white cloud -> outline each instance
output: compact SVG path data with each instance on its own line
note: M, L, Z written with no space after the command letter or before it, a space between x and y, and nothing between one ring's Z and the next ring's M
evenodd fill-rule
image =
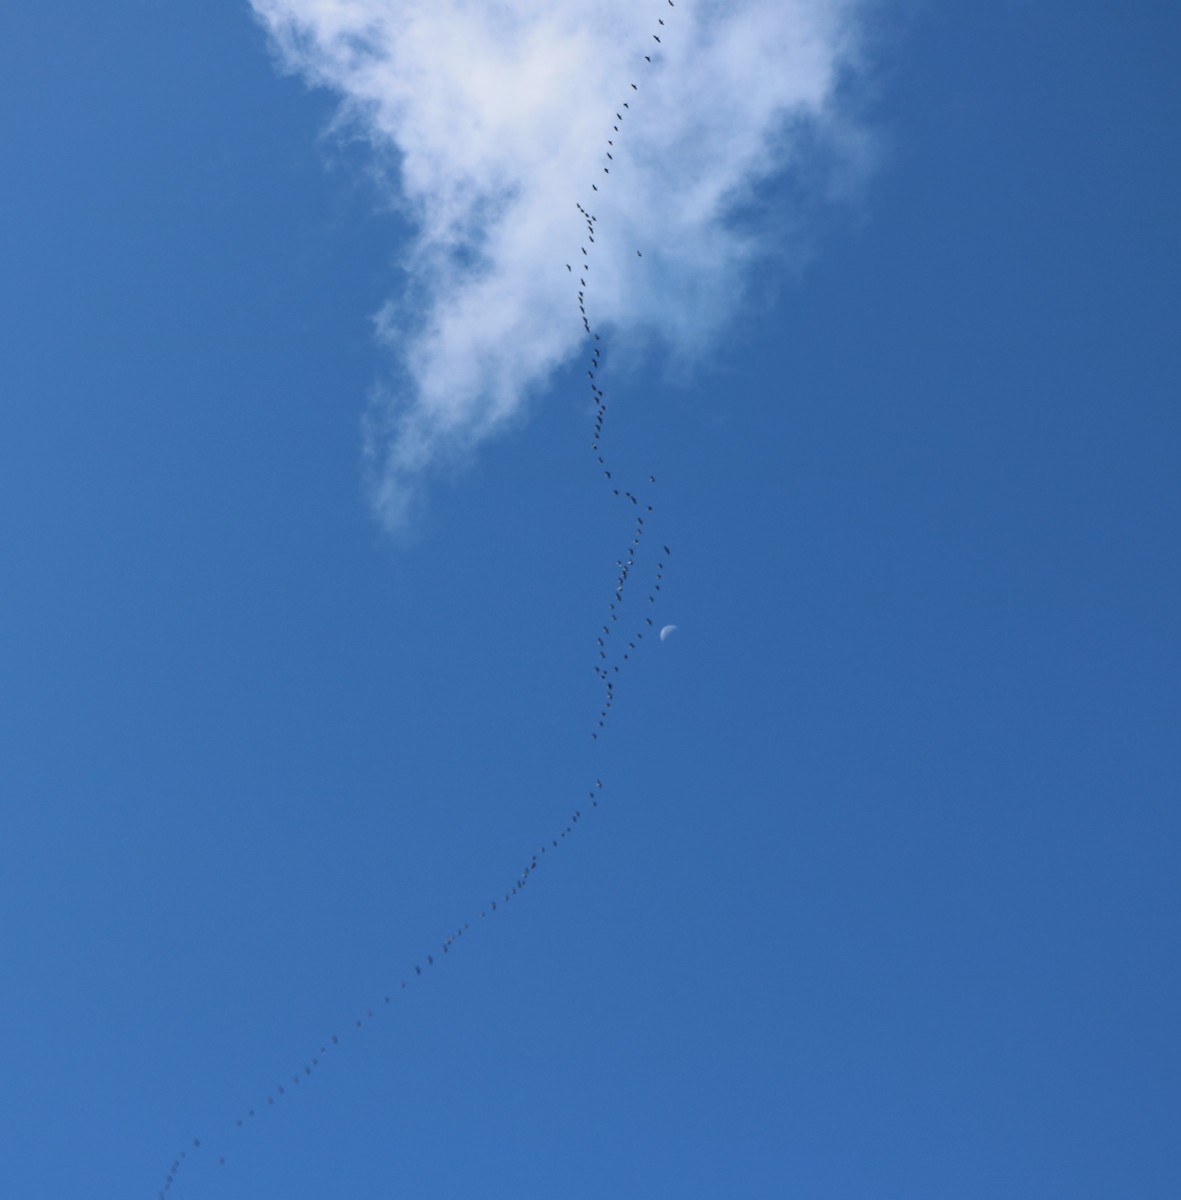
M586 292L595 327L639 330L679 350L702 343L734 309L748 262L766 251L756 230L733 215L758 183L825 145L844 156L863 146L838 104L839 84L855 60L861 0L651 0L250 0L285 68L341 96L341 119L364 134L418 232L407 259L408 289L378 314L378 334L398 356L400 383L382 386L365 433L375 506L390 529L407 523L427 470L462 456L514 419L555 370L577 353L584 337L567 262L578 268L586 240L576 201L599 217Z

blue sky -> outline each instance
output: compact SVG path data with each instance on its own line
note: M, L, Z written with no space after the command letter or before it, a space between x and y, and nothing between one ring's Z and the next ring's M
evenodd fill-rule
M0 289L6 347L0 447L2 907L5 1196L153 1197L178 1151L200 1137L169 1193L178 1197L479 1196L1173 1197L1181 1187L1179 1054L1178 439L1178 18L1156 3L853 7L860 57L808 153L758 182L755 210L702 225L680 260L663 247L660 209L617 207L656 267L603 293L613 462L657 486L635 587L651 581L654 543L671 546L654 618L679 630L627 662L604 737L591 741L599 699L595 644L632 526L599 477L574 294L554 354L513 359L522 400L499 424L397 477L413 505L375 509L372 421L436 378L396 360L414 332L398 297L432 297L414 206L396 202L380 143L339 122L338 95L285 73L246 3L40 3L8 16L0 57L5 112ZM511 904L479 917L577 807L585 816ZM334 1032L343 1042L298 1088L289 1082ZM727 259L738 226L757 253ZM474 927L444 957L439 945L466 921Z

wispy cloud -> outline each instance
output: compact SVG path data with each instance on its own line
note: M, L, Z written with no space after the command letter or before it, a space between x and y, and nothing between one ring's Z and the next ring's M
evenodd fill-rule
M860 0L676 0L480 0L250 0L285 68L341 96L341 120L364 136L418 234L406 257L408 287L377 314L377 333L395 352L398 376L380 387L365 429L373 499L381 520L393 530L410 522L425 473L460 458L519 416L528 400L577 351L584 336L566 263L578 268L584 231L576 201L600 218L587 303L596 328L639 331L677 349L700 345L734 312L747 266L768 248L757 224L734 219L762 180L815 158L819 146L848 161L864 147L840 102L842 82L857 61Z

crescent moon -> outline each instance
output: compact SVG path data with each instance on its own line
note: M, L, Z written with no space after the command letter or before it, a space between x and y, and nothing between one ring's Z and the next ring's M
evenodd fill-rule
M659 637L662 642L667 639L670 635L676 631L677 627L671 624L665 626L660 630Z

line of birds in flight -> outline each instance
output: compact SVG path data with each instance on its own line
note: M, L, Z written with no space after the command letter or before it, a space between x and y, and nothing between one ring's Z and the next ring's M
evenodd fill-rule
M629 662L645 634L655 631L653 617L645 615L627 640L627 649L617 652L618 661L612 661L612 650L622 639L614 633L632 572L655 506L641 501L634 491L620 486L602 450L607 404L596 373L602 366L602 336L592 328L586 306L587 277L592 263L592 252L583 244L577 298L583 328L593 348L586 372L595 410L591 448L597 464L614 497L635 509L631 536L623 556L615 561L617 570L604 624L596 641L597 656L594 669L603 686L601 705L591 737L597 743L615 703L615 686L623 663ZM331 1034L318 1048L267 1093L264 1100L241 1111L233 1120L234 1129L241 1132L311 1078L326 1060L345 1045L345 1036L359 1033L394 1001L394 994L385 994L380 1002L355 1018L348 1029ZM488 902L473 920L485 921L516 897L543 862L573 833L586 813L578 806L570 814L564 827L536 848L509 887ZM406 988L429 972L476 926L466 921L449 933L437 947L400 979L396 992ZM202 1150L202 1139L195 1136L174 1157L156 1194L156 1200L166 1200L191 1157ZM612 137L606 139L605 159L615 164L616 139L630 111L630 102L623 102L612 126ZM656 605L670 548L665 544L646 600ZM584 220L587 244L596 246L597 217L580 203L576 205ZM588 810L599 807L604 781L596 777L583 802ZM225 1167L226 1154L216 1154L217 1165ZM653 33L655 43L664 46L659 33ZM653 66L653 56L645 54L644 61ZM655 485L655 476L648 475L647 484ZM603 173L610 176L610 166L603 165ZM664 30L666 21L658 18L658 25ZM675 8L674 0L666 0L669 8ZM567 270L573 274L573 264L566 263Z
M625 596L625 589L646 530L645 517L638 511L641 507L650 519L655 507L651 504L642 505L634 492L618 486L602 449L607 407L604 390L598 386L596 373L602 366L601 335L591 328L586 308L586 290L591 253L582 245L584 275L579 278L578 305L585 331L592 339L592 352L586 373L593 400L595 414L591 447L602 475L610 486L612 494L635 508L633 533L622 558L616 560L617 573L613 586L612 598L608 605L607 620L596 640L598 660L594 668L604 687L602 702L592 739L597 740L606 723L615 701L615 676L638 648L638 644L654 627L653 619L646 616L627 642L627 650L620 653L620 663L610 663L610 652L614 644L612 637ZM577 207L585 222L587 243L594 246L597 218L578 202ZM656 564L656 573L648 597L648 603L656 604L656 594L661 590L665 564L663 559ZM655 476L648 475L648 484L656 484ZM666 544L663 549L666 558L671 552ZM616 120L624 120L621 114L616 113ZM607 145L615 144L610 138Z

